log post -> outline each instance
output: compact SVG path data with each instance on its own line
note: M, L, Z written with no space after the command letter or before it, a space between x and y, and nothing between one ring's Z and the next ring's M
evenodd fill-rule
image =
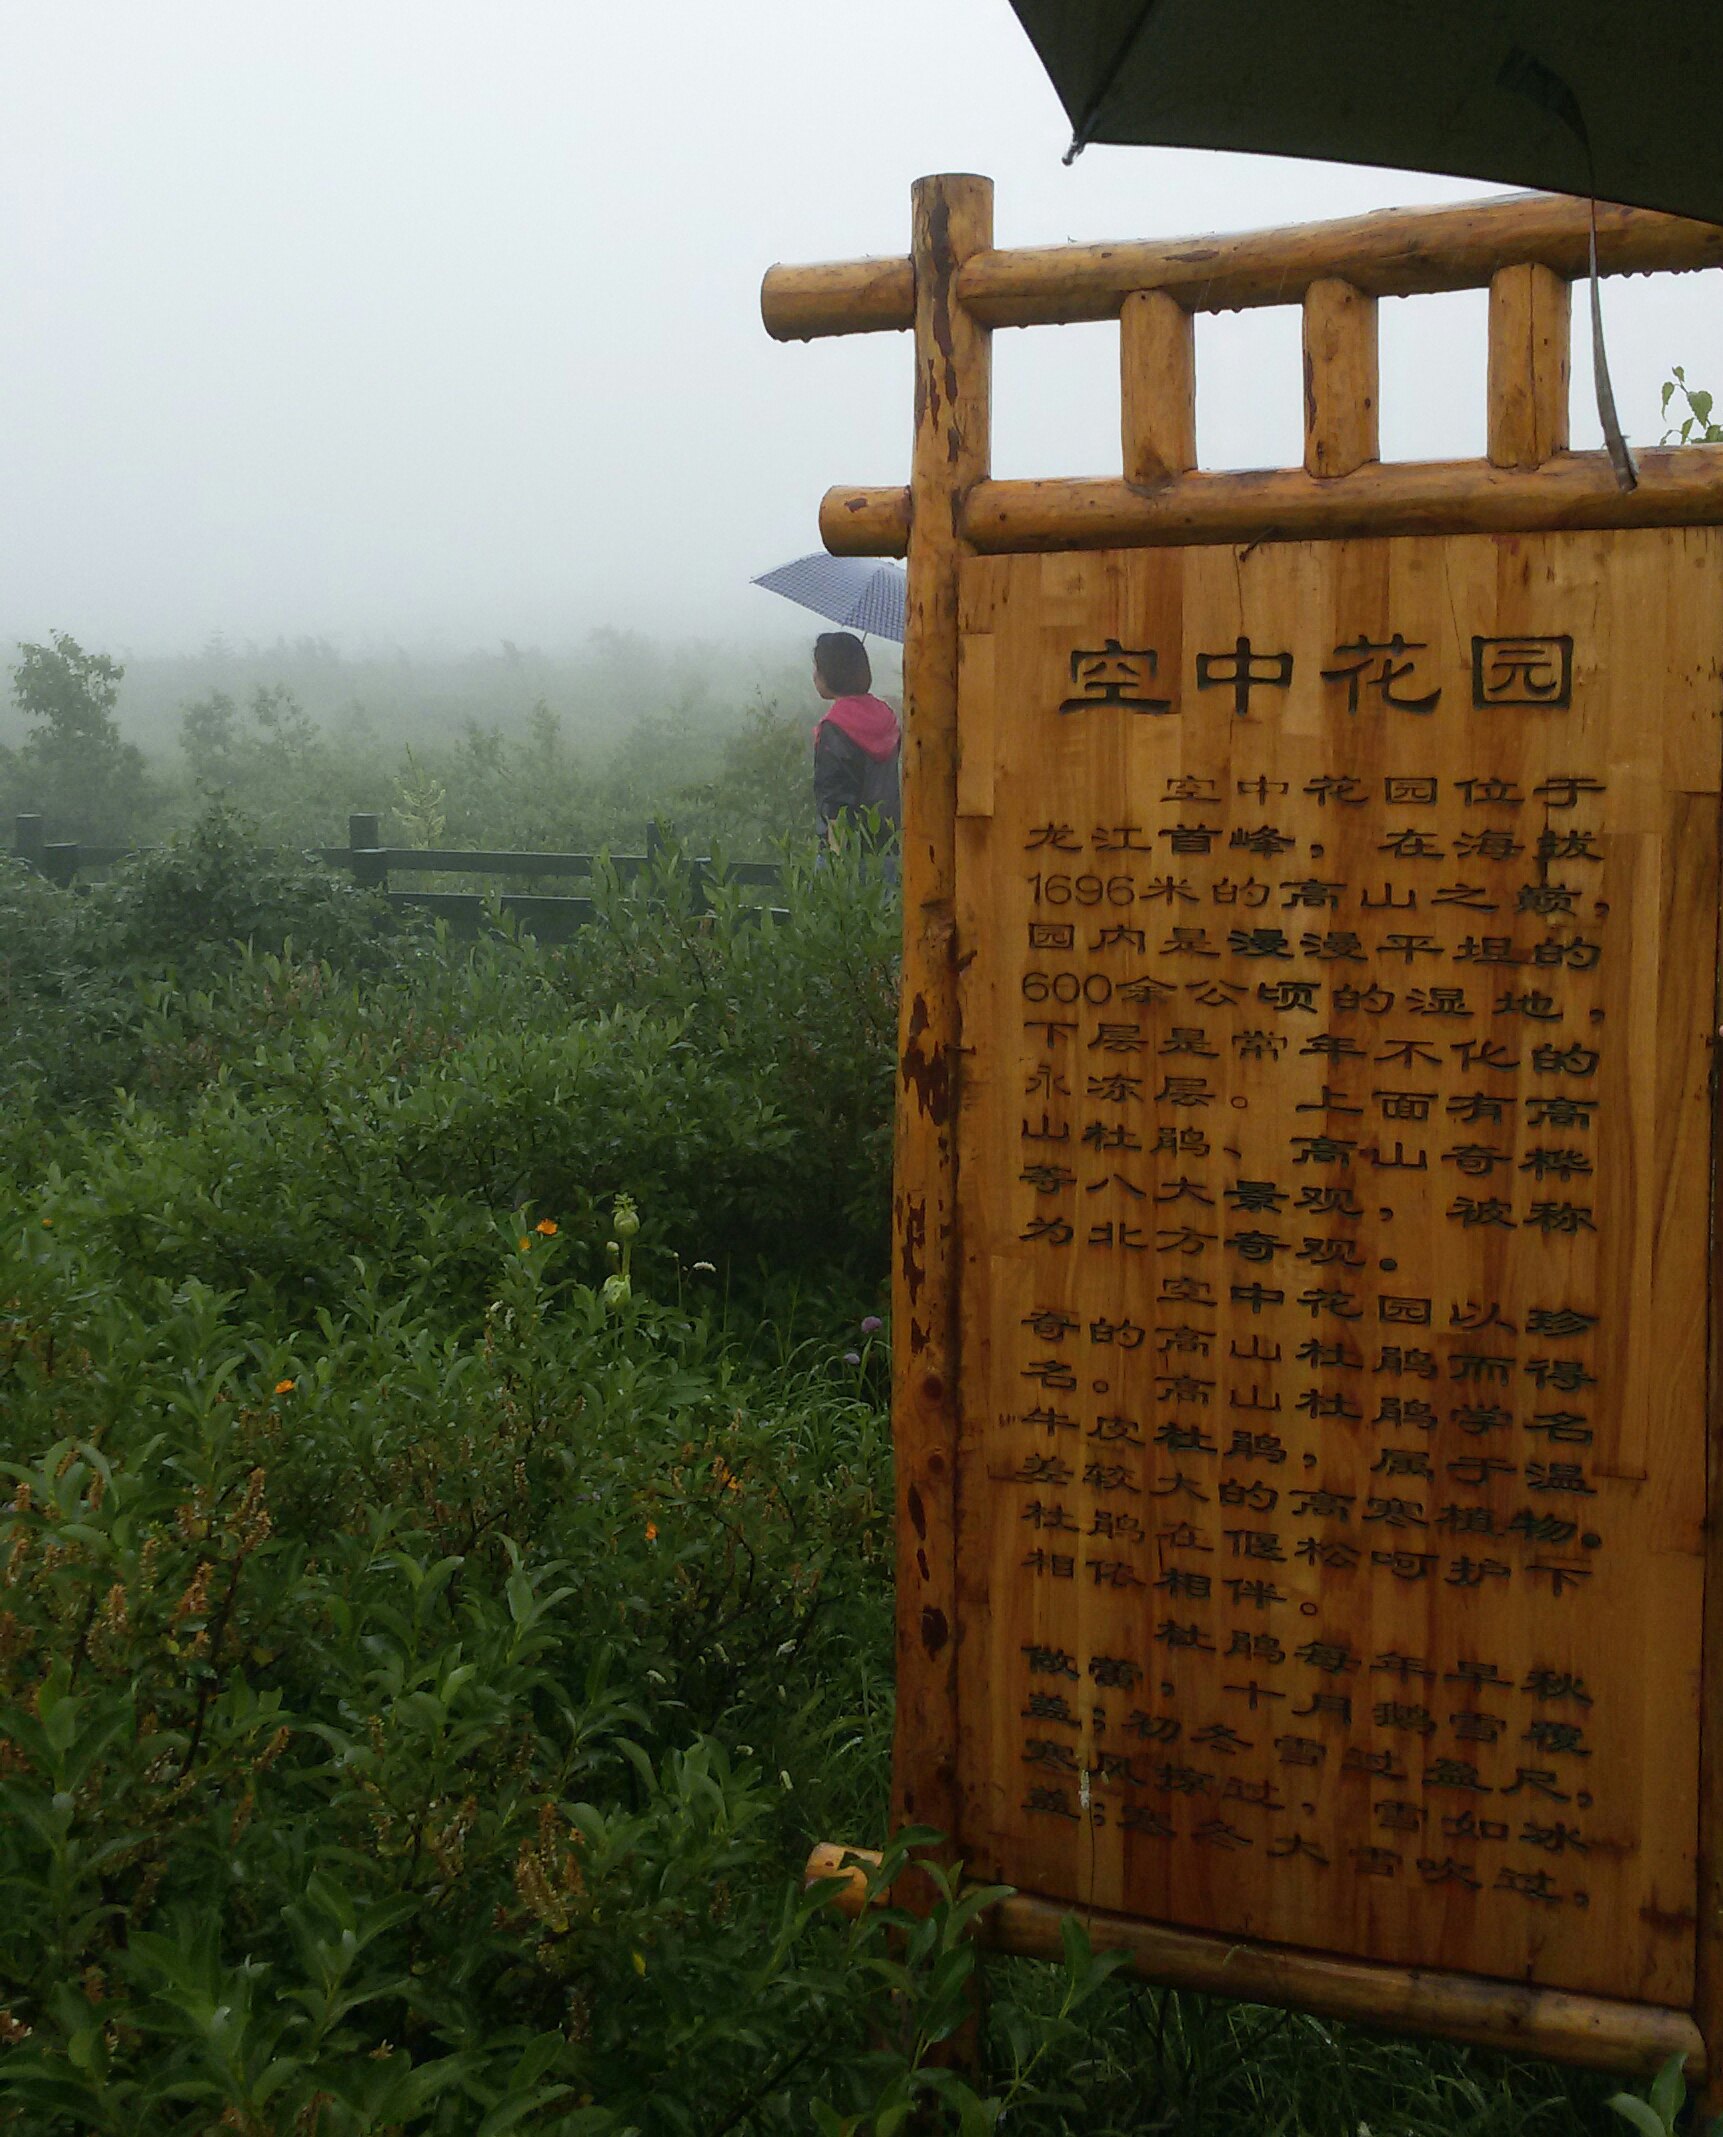
M1193 316L1169 293L1159 289L1134 292L1124 300L1121 315L1120 352L1123 471L1126 482L1149 486L1189 471L1196 465Z
M45 818L39 814L18 814L15 819L15 854L25 864L39 872L43 871L45 846Z
M373 813L356 813L349 816L349 864L356 886L386 888L387 872L377 852L381 845L379 816Z
M1723 2110L1723 1833L1718 1826L1723 1814L1723 1666L1723 1187L1713 1166L1709 1228L1711 1308L1707 1347L1708 1399L1702 1655L1699 1690L1699 1800L1694 2017L1705 2044L1707 2079L1699 2094L1693 2127L1706 2128ZM1711 1148L1723 1147L1723 1078L1712 1077ZM1723 987L1723 934L1719 934L1716 984ZM1723 1030L1718 1029L1713 1058L1723 1051Z
M1541 264L1529 263L1498 268L1489 283L1487 452L1490 463L1497 468L1534 469L1568 447L1571 290L1568 281Z
M1344 280L1325 278L1311 282L1303 302L1303 339L1306 473L1321 478L1344 476L1379 458L1379 361L1376 300Z
M904 664L903 831L904 928L893 1190L893 1432L896 1472L897 1600L896 1604L897 1712L893 1773L893 1823L929 1825L954 1835L958 1825L955 1483L958 1430L958 1246L956 1220L958 992L954 933L959 565L968 550L957 529L963 497L990 467L990 336L957 303L954 283L963 263L992 244L992 185L981 176L924 177L912 191L915 286L915 405Z

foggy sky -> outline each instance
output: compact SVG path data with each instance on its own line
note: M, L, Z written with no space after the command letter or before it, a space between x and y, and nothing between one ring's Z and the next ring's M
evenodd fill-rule
M236 639L322 633L350 645L571 644L596 625L756 639L805 634L805 618L745 583L754 571L818 546L815 506L828 483L902 481L908 462L910 359L905 336L779 347L759 327L758 279L769 262L905 251L910 180L937 169L993 175L1001 244L1185 234L1477 195L1475 183L1193 152L1092 148L1067 172L1063 115L1005 0L665 0L629 7L549 0L15 0L0 13L0 642L62 629L115 651L191 649L219 630ZM1118 462L1115 327L996 335L996 471L1002 475L1114 473ZM1482 294L1383 304L1383 436L1390 458L1482 451ZM1199 323L1199 448L1206 465L1290 465L1300 460L1298 317L1291 310ZM1605 284L1616 395L1631 439L1656 442L1659 385L1672 361L1723 391L1723 277ZM1596 443L1584 330L1576 334L1575 443Z

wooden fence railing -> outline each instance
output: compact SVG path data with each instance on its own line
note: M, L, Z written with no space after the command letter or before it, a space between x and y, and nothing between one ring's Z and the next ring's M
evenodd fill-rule
M990 329L1117 319L1120 329L1121 463L1118 475L1052 480L992 479L984 449L948 472L941 520L968 554L1396 534L1715 524L1723 517L1723 445L1636 449L1638 485L1620 488L1606 453L1567 450L1570 287L1589 267L1592 218L1584 200L1532 194L1444 206L1399 209L1332 223L1208 238L1028 248L996 248L982 222L950 262L952 330L977 336L976 379L986 378L985 336ZM1485 287L1489 289L1489 440L1483 461L1381 463L1377 456L1377 299ZM1303 467L1218 472L1195 465L1193 316L1295 302L1303 307L1307 394ZM772 267L761 290L766 331L783 341L915 327L916 263L906 256ZM1688 271L1723 266L1723 228L1600 202L1596 208L1597 267L1603 276ZM911 486L832 488L820 508L821 537L836 555L910 556Z
M330 865L348 869L355 883L381 890L391 905L425 911L446 922L452 936L474 939L497 910L543 942L564 941L597 916L596 900L580 894L505 892L500 896L436 889L391 889L389 878L405 874L590 879L606 863L624 883L663 866L671 846L660 824L648 825L643 855L618 855L393 847L382 844L380 818L371 812L350 814L346 846L306 848ZM14 854L53 882L68 886L82 873L106 867L146 849L47 841L41 815L19 815L15 820ZM784 872L777 864L719 862L705 856L682 859L694 911L706 910L710 889L719 882L767 891L781 890Z

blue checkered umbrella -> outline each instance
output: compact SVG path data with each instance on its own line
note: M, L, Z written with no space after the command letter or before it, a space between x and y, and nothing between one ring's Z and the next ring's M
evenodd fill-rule
M902 643L905 634L906 574L893 562L830 555L822 552L799 558L755 578L751 583L781 595L844 628Z

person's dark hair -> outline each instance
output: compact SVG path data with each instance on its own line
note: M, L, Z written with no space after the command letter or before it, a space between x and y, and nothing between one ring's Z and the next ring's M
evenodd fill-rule
M871 689L871 667L866 649L859 638L847 631L820 634L815 641L814 655L816 664L825 683L841 696L865 694Z

